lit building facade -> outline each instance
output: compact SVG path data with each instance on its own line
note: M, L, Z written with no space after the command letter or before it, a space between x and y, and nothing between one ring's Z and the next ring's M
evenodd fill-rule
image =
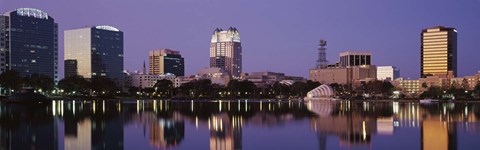
M394 66L378 66L377 69L377 80L394 80L400 77L400 69Z
M431 28L425 29L421 32L421 77L432 76L437 76L446 77L450 71L453 73L453 77L457 75L457 30L454 28L448 28L440 26Z
M114 80L119 86L123 81L123 55L124 51L123 44L123 32L116 28L111 26L96 26L71 30L66 30L64 33L65 38L64 42L65 56L65 60L77 60L77 74L87 78L91 78L97 76L107 77Z
M339 62L340 66L344 67L359 66L371 65L372 56L371 52L352 51L348 51L340 53L340 60Z
M135 73L130 73L126 72L125 75L125 87L128 89L132 87L145 88L152 88L158 82L156 81L163 80L163 79L170 80L173 84L174 82L174 87L179 87L179 85L177 86L175 85L176 81L176 76L172 74L158 75L151 74Z
M220 85L225 86L229 83L230 79L229 73L220 68L201 68L203 69L199 70L195 78L195 79L199 80L200 79L207 79L211 80L212 84L216 84Z
M240 36L239 32L236 28L230 27L226 32L221 29L216 28L213 34L211 40L210 55L210 67L215 68L220 68L226 71L233 77L239 77L242 71L242 48L240 40Z
M376 77L376 68L373 64L368 66L364 66L344 67L334 68L314 69L310 69L309 74L309 78L310 80L319 82L323 84L330 84L334 83L341 84L353 84L355 81L367 79L375 79Z
M273 84L277 82L290 84L289 82L293 83L298 82L304 82L306 81L305 78L301 77L291 76L287 76L283 73L271 72L266 71L264 72L253 72L249 74L245 73L242 73L241 78L241 79L250 81L254 83L257 87L264 87L265 85L269 85Z
M185 68L184 65L184 58L181 56L179 51L176 51L168 49L160 49L158 50L154 50L150 51L149 56L149 68L150 74L160 75L161 74L169 74L167 73L173 74L177 76L184 76L184 72Z
M357 81L361 80L372 79L376 79L377 75L377 69L375 65L372 65L372 55L370 52L350 51L340 53L340 61L335 64L329 65L325 68L318 68L309 70L309 78L310 80L319 82L323 84L330 84L334 83L341 84L352 84Z
M403 92L406 96L411 97L415 97L419 95L420 93L420 87L421 89L420 81L418 80L413 80L407 79L399 78L395 80L392 83L395 87Z
M8 12L4 14L0 14L0 73L9 70L15 70L23 77L32 75L33 74L42 74L51 77L57 84L58 80L58 25L53 18L43 11L35 8L21 8Z

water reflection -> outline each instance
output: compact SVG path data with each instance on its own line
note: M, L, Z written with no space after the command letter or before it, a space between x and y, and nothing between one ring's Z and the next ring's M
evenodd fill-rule
M319 101L315 102L261 100L263 101L243 100L229 101L221 100L210 102L149 100L109 101L102 100L92 101L60 101L54 101L51 105L39 106L0 104L0 149L118 149L210 149L214 150L263 149L268 149L267 145L286 145L303 146L307 149L419 149L427 150L456 149L474 149L480 145L475 140L480 137L478 117L480 113L480 103L445 103L426 105L415 103L383 102L352 102L348 101L334 102ZM299 133L305 135L315 134L310 138L304 138L284 137L284 141L276 141L259 137L258 131L266 131L271 134L272 139L279 133ZM254 145L256 141L261 141L263 145ZM291 149L286 146L276 149ZM304 123L308 128L302 128ZM395 147L389 144L400 145Z

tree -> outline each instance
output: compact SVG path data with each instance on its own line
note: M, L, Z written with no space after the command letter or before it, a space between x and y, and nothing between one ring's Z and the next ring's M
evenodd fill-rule
M172 97L173 95L173 88L174 90L173 82L169 80L163 79L162 80L158 80L156 84L154 86L155 92L161 97Z
M386 81L384 81L382 85L383 86L382 91L383 95L388 96L392 95L394 90L395 90L395 88L390 82Z
M292 95L298 97L305 97L308 92L307 89L307 83L301 82L295 82L291 87Z
M422 98L440 98L440 97L443 93L442 89L440 87L436 86L430 86L427 91L423 92L420 96Z
M480 95L480 83L477 83L474 89L474 91L473 91L477 99Z
M34 87L32 88L37 89L43 91L50 91L54 89L54 83L53 78L50 77L42 74L33 74L31 75L23 78L24 87L25 86Z
M227 87L228 91L232 94L230 95L235 97L242 98L246 98L253 97L255 94L257 90L257 89L256 85L252 82L247 80L240 81L236 80L232 80L228 83Z
M428 84L425 82L422 83L422 88L427 89L428 88Z
M75 93L78 93L83 95L87 95L89 92L89 86L90 82L85 79L81 76L69 76L59 81L58 86L61 89L65 91L63 92L69 93L73 93L75 90Z
M282 84L278 82L276 82L272 85L273 91L274 93L277 98L286 98L290 97L290 86L288 85Z
M138 95L136 94L142 90L138 87L133 86L128 89L129 94L133 96L136 95Z
M19 90L22 83L21 77L20 77L19 73L13 70L8 70L0 74L0 84L4 87L10 90L7 91L14 90Z
M465 78L463 78L461 87L464 89L468 90L469 88L470 90L470 87L467 79Z
M99 95L102 96L113 96L118 89L117 85L116 84L112 79L105 77L93 77L91 80L90 88Z

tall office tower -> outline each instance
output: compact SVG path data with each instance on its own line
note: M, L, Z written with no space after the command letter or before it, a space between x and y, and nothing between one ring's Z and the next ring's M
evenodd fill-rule
M184 76L184 59L181 55L179 51L176 51L168 49L157 49L159 50L154 50L150 51L149 56L149 70L150 74L159 75L167 74L168 73L173 74L177 76Z
M226 31L222 31L224 30L218 28L214 30L211 41L210 54L210 67L215 68L220 68L228 72L232 77L236 78L240 77L242 70L242 49L239 32L236 28L231 27Z
M393 66L378 66L377 69L377 80L385 80L389 79L390 80L394 80L400 77L400 71L397 67Z
M123 56L124 52L123 43L123 32L116 28L111 26L96 26L90 27L70 30L66 30L64 33L65 60L76 60L77 62L78 74L86 78L91 78L97 76L107 77L114 80L119 86L123 81Z
M421 39L421 77L431 76L435 76L446 77L450 71L454 78L457 74L457 32L455 28L448 28L441 26L430 28L422 30Z
M371 65L371 55L373 55L369 52L362 52L350 51L346 51L348 52L344 52L340 53L340 66L344 67L361 66L366 66Z
M319 47L320 46L318 50L319 51L318 54L318 60L316 62L316 67L314 67L318 69L321 68L326 68L328 64L328 62L326 58L326 48L325 46L327 45L327 41L326 41L322 39L320 41Z
M57 84L58 78L58 25L53 18L44 11L32 8L19 8L17 9L0 15L0 73L1 73L7 70L15 70L23 77L32 75L33 74L42 74L51 77Z

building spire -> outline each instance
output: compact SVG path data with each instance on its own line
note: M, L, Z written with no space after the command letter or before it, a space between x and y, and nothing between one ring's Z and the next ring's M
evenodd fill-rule
M145 61L144 59L143 66L143 74L149 74L146 72L146 68Z

